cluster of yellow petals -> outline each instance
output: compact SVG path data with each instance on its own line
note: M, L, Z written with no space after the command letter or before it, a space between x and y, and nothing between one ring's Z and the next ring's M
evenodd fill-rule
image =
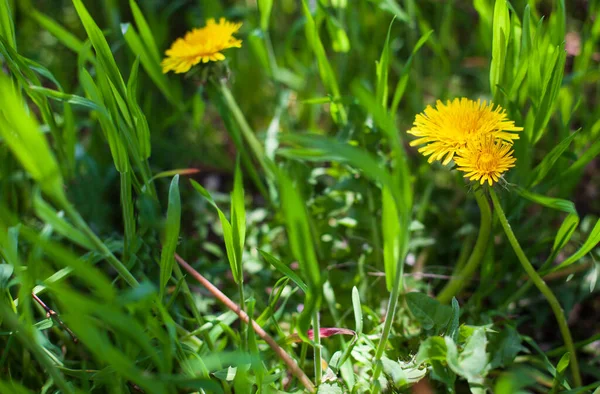
M446 166L453 158L458 166L458 170L466 172L465 177L478 181L482 184L486 181L491 185L498 180L502 173L513 167L516 159L512 157L512 142L520 137L516 132L521 131L522 127L516 127L513 121L509 120L505 111L499 106L479 100L475 101L464 98L456 99L445 104L438 100L435 107L428 106L423 113L417 115L413 127L407 132L419 138L410 143L411 146L421 146L418 151L428 157L430 163L437 160Z
M176 73L185 73L200 62L205 63L212 61L220 61L226 58L221 52L226 49L234 47L240 48L243 42L233 36L241 27L242 23L233 23L221 18L218 23L213 19L209 19L205 27L193 29L182 38L178 38L165 53L167 57L161 62L163 74L173 70Z

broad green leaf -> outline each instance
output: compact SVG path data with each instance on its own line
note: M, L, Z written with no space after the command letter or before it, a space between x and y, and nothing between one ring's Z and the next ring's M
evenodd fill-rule
M171 183L169 190L169 195L167 213L167 217L164 241L162 247L160 266L160 299L164 297L165 291L173 270L174 258L179 236L181 219L181 203L179 189L179 175L175 175Z
M572 255L560 264L552 269L551 272L556 272L554 271L560 270L578 261L588 253L600 243L600 218L591 231L588 237L581 247Z
M400 253L402 231L398 213L394 199L388 187L384 186L382 190L382 225L383 243L384 263L386 284L388 291L392 290L393 285L398 267L403 262L399 259L402 257Z
M421 324L424 329L438 332L445 328L452 317L452 309L449 305L444 305L435 299L430 297L425 294L417 292L412 292L407 294L406 295L406 302L411 312L414 316Z
M446 357L447 349L446 344L443 337L438 336L431 336L426 339L420 344L418 352L415 358L415 363L419 364L419 365L426 362L430 363L435 360L441 361L445 361Z
M55 201L62 204L66 202L66 197L63 190L63 182L60 169L50 148L35 119L30 116L25 109L25 105L7 77L0 74L0 135L24 168L40 186L42 190Z
M467 341L459 355L457 346L453 340L449 337L444 338L447 349L447 361L450 368L457 374L463 377L471 384L482 384L485 376L489 368L488 359L488 355L486 352L487 341L485 333L485 329L481 327L477 327Z
M293 271L286 265L272 255L264 251L259 250L259 252L265 261L269 263L279 271L294 282L302 291L306 293L308 291L308 287L304 281Z

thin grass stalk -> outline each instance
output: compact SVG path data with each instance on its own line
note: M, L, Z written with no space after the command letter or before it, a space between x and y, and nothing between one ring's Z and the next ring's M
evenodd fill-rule
M396 275L394 279L392 290L389 297L386 318L385 318L383 331L375 353L374 362L375 367L374 369L371 386L371 393L375 394L379 393L380 387L378 383L378 380L382 370L382 366L381 359L384 353L391 330L391 329L398 303L399 296L403 290L404 286L403 280L404 270L404 254L402 251L398 263L399 267L396 271Z
M315 379L317 387L320 385L322 377L322 354L321 350L320 329L319 313L316 309L313 315L313 330L314 352L314 361Z
M188 263L177 254L175 254L176 260L184 269L210 292L216 298L228 308L238 315L238 317L246 323L251 325L258 336L266 342L280 359L285 363L292 374L297 377L304 387L311 393L315 392L315 387L310 380L294 360L290 356L286 351L282 349L272 337L262 329L254 319L250 320L249 316L234 302L203 276L189 265Z
M474 193L481 215L479 231L475 246L465 266L461 269L453 274L451 280L443 289L437 298L440 302L446 304L450 302L454 296L458 294L469 281L480 264L484 257L489 241L491 230L491 212L489 204L482 190L478 189Z
M547 300L554 314L556 319L567 350L570 356L570 366L575 386L580 387L582 383L575 347L572 338L563 310L559 302L551 290L537 272L524 253L509 224L495 191L491 188L488 189L493 203L496 214L518 259L531 280Z

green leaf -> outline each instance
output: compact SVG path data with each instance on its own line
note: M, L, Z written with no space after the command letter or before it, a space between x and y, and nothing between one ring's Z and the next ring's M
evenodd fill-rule
M238 157L236 165L234 177L234 187L231 196L231 217L233 244L236 258L239 266L238 273L239 277L235 278L236 283L243 283L243 277L242 258L245 240L246 228L246 216L245 209L244 190L242 178L242 172L240 168L240 161Z
M492 59L490 69L490 85L492 96L496 97L498 85L502 86L502 76L504 72L506 53L510 37L510 21L509 12L506 0L496 0L494 9L493 24Z
M421 324L424 329L429 330L434 330L434 332L438 332L445 328L452 317L452 309L449 305L444 305L435 299L430 297L425 294L417 292L413 292L406 294L406 302L411 312L414 316Z
M63 216L58 213L45 201L39 193L35 193L33 200L33 205L36 215L42 220L53 227L53 229L71 241L81 246L90 251L96 250L96 247L92 244L87 236L67 222Z
M223 212L217 206L209 192L194 180L190 180L193 186L213 207L217 212L221 223L228 259L233 277L237 280L242 275L241 270L241 263L237 259L236 248L233 237L233 232L231 223L227 219Z
M160 269L160 299L164 297L165 292L168 282L171 277L174 263L174 257L179 237L181 217L181 205L179 189L179 175L175 175L172 180L169 190L169 195L167 213L167 219L165 231L165 235L161 254Z
M323 83L334 100L340 97L340 93L335 74L329 62L324 48L319 35L317 26L308 6L306 0L302 0L302 4L304 15L306 19L305 30L307 41L313 52L317 60L320 76ZM336 123L343 124L347 124L347 115L343 105L331 102L330 106L333 119Z
M571 213L565 218L560 227L555 237L552 249L553 253L556 253L562 249L570 240L579 223L580 219L578 215Z
M30 89L34 91L42 94L51 99L57 100L59 101L81 106L101 113L105 116L109 116L105 108L99 105L93 101L77 95L69 94L55 90L50 89L39 86L30 86Z
M355 326L357 335L361 335L363 328L363 318L360 297L358 289L354 286L352 290L352 301L354 313L355 321Z
M76 53L80 52L83 46L83 42L53 19L45 15L34 9L30 11L29 16L36 20L41 26L47 30L62 43L62 44Z
M306 293L308 291L308 287L304 281L293 271L289 267L273 256L265 251L259 250L259 252L265 261L272 265L279 271L294 282L302 291Z
M41 132L37 123L25 110L25 105L15 90L11 81L4 75L0 73L0 135L24 168L40 186L42 191L58 203L64 203L66 200L60 168L44 136Z
M452 317L449 322L447 330L445 335L450 337L456 342L459 336L459 321L460 311L459 304L455 297L453 297L451 303L452 313Z
M430 363L435 360L442 361L446 360L447 347L443 337L436 336L428 337L428 338L420 344L418 352L415 358L415 363L419 365L426 362L432 364Z
M13 265L7 264L0 264L0 289L6 289L11 276L12 276L14 269Z
M148 74L152 80L162 93L167 100L177 107L181 107L181 104L175 97L173 93L173 89L170 85L167 78L162 72L160 65L160 61L154 58L158 55L153 54L153 50L148 49L132 25L128 23L121 24L121 32L127 44L133 53L139 58L144 69ZM131 4L136 4L132 2ZM140 26L138 22L138 27Z
M458 375L463 377L471 384L482 384L485 376L489 368L488 359L488 355L486 352L487 341L485 333L485 329L481 327L477 327L467 341L459 355L455 342L449 337L444 338L447 349L447 361L450 368Z
M384 110L387 109L388 95L388 75L390 51L389 44L392 26L395 19L394 17L390 23L380 58L376 65L377 80L376 91L376 97L378 102L380 103Z
M269 21L273 4L273 0L258 0L258 6L260 14L260 25L262 30L266 32L269 27Z
M402 230L395 202L391 193L388 187L384 186L382 189L382 223L383 245L385 276L387 289L391 292L396 275L396 270L401 263L402 265L400 251Z
M526 189L516 186L514 190L521 196L531 201L546 207L558 210L572 214L577 215L574 203L570 201L556 198L548 197L528 191Z
M544 179L550 170L556 162L570 145L572 141L577 134L578 131L575 131L563 140L549 152L533 171L532 174L532 179L533 179L530 183L530 188L536 185Z
M0 0L0 36L4 37L11 47L16 49L16 40L13 19L12 15L12 11L9 4L9 0Z
M554 272L562 269L578 261L588 253L600 243L600 218L596 223L594 227L591 231L588 237L582 246L572 255L560 264L554 267L550 272Z
M278 175L278 180L282 211L285 218L289 244L293 255L298 261L302 275L308 285L304 309L298 321L298 335L305 341L309 341L307 334L313 312L319 306L321 298L321 274L309 221L309 217L306 211L306 204L301 195L298 188L284 172L280 171Z
M110 48L102 32L83 4L82 0L72 0L76 10L91 42L95 50L98 61L103 70L105 70L111 82L122 97L126 97L126 91L125 84Z
M390 113L396 114L400 102L405 92L409 77L409 73L412 65L413 60L416 54L419 50L428 40L432 34L434 30L429 30L428 32L422 35L413 48L411 54L403 67L401 72L395 89L391 107L390 108Z
M141 159L148 159L151 154L151 144L149 127L146 118L137 101L137 84L139 65L139 58L137 58L132 67L127 85L127 105L132 118L133 127L137 138L137 145Z

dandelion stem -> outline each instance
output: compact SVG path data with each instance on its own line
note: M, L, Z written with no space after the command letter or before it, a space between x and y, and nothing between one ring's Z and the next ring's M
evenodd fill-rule
M551 290L537 272L527 258L513 232L502 208L498 198L494 190L490 188L489 190L490 194L496 214L506 234L511 245L521 264L533 283L548 301L558 323L566 348L570 355L570 367L572 372L575 385L578 387L582 385L582 381L580 375L576 351L568 325L564 315L563 309Z
M450 281L437 297L438 301L445 304L450 302L453 297L459 293L468 282L484 257L487 247L491 230L491 212L489 204L482 190L482 189L475 190L475 198L479 207L481 215L479 231L475 246L465 266L460 271L455 273Z

